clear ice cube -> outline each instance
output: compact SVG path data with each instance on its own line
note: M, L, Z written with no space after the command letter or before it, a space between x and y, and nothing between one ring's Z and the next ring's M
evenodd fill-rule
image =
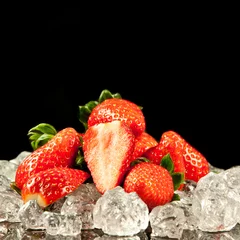
M76 236L80 234L81 234L82 226L81 216L79 215L62 215L62 214L45 211L41 216L41 220L44 228L46 229L46 233L50 235L54 235L71 236Z
M108 190L98 199L94 207L93 211L93 215L94 227L102 230L105 234L119 236L132 236L137 234L142 231L146 230L148 226L149 222L149 211L147 206L136 193L137 192L126 193L122 187L118 186L113 189Z
M3 175L0 175L0 192L9 191L11 182L10 179Z
M186 219L184 213L183 209L171 203L167 203L167 204L153 208L149 215L150 224L152 229L151 237L164 237L175 238L180 239L182 235Z
M101 195L97 190L94 184L92 183L87 183L85 184L81 184L77 190L67 196L65 201L61 209L61 214L77 214L81 215L82 221L82 229L92 229L94 228L93 217L93 210L94 206Z
M211 172L200 179L194 192L192 208L193 214L199 219L198 228L203 231L214 232L224 231L228 231L232 229L237 223L238 216L239 212L239 203L234 199L229 196L232 190L229 188L227 183L221 174Z
M38 204L36 200L30 200L27 202L22 206L21 207L18 212L18 216L23 225L26 229L43 229L43 227L40 221L41 215L43 214L43 210Z
M20 195L19 195L13 191L9 191L5 192L1 192L0 195L0 222L3 221L16 222L20 222L19 218L18 217L18 212L20 208L23 204L23 202Z
M0 175L2 175L6 177L11 181L14 181L15 179L16 172L18 165L15 164L9 161L5 160L1 160L0 163Z

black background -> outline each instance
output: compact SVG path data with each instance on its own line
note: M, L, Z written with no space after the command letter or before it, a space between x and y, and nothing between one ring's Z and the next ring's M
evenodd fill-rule
M91 100L97 100L102 90L107 89L114 93L119 92L123 98L130 100L142 106L146 121L147 131L158 140L163 132L169 130L174 130L184 137L187 141L205 155L209 162L218 167L228 168L239 163L238 147L239 141L239 90L237 82L239 78L238 66L235 60L236 51L235 46L236 32L222 21L203 22L190 25L190 21L182 19L173 21L154 19L134 19L117 18L102 16L94 18L90 16L83 18L81 9L65 8L60 9L54 8L48 10L44 15L37 19L19 15L9 22L4 32L4 41L3 74L1 78L1 136L0 159L11 159L24 150L32 151L26 135L29 129L43 122L52 124L57 130L70 126L81 132L83 128L77 117L78 106L86 103Z

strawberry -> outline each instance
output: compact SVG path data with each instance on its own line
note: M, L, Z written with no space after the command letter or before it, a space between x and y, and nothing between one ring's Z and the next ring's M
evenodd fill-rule
M106 190L111 189L121 184L128 169L132 158L132 153L133 153L135 137L132 131L126 123L122 121L114 121L106 123L100 123L96 125L89 127L86 131L83 137L83 151L85 160L89 169L91 173L92 178L99 192L103 194Z
M185 178L189 180L194 180L192 181L198 182L200 178L201 178L209 173L210 169L209 168L209 164L206 158L195 148L188 143L186 142L184 149L183 155L186 172L185 170Z
M135 136L139 136L141 133L145 131L146 125L144 116L142 111L140 107L134 103L125 99L119 98L109 98L100 103L93 108L89 116L88 121L88 127L94 126L95 125L101 123L111 122L117 120L124 121L132 130Z
M175 172L185 172L185 180L192 180L196 182L202 177L206 175L209 171L209 166L208 162L204 156L177 133L173 131L165 131L162 135L158 145L154 148L148 150L144 155L147 158L158 165L162 158L168 151L173 159Z
M154 147L159 144L158 143L156 139L152 136L146 132L143 132L142 134L135 138L135 142L134 151L132 157L133 160L137 159L138 157L142 157L143 154L149 149Z
M185 168L183 156L183 147L185 143L185 142L179 135L172 131L168 131L163 133L159 142L157 146L148 150L149 151L145 152L144 157L148 158L150 161L158 165L159 165L163 157L164 156L168 153L170 153L170 155L174 164L174 171L176 172L180 172L185 173Z
M133 166L126 176L123 186L125 191L129 193L130 192L136 192L139 196L147 205L150 210L159 205L163 205L171 201L174 195L174 187L173 180L168 170L161 166L150 162L142 162Z
M41 207L44 208L77 189L77 187L87 180L91 176L87 172L80 170L70 168L62 167L54 167L56 168L47 169L39 172L35 174L27 180L24 184L21 191L21 195L24 203L30 200L36 200Z
M57 130L51 124L45 123L41 123L37 125L29 130L28 133L29 140L33 149L34 150L35 150L46 143L50 140L57 134ZM80 142L84 133L80 132L78 132L79 138L80 136Z
M80 144L79 136L75 129L70 127L64 129L60 131L54 136L46 143L34 151L27 157L23 161L18 167L16 173L15 181L15 185L20 189L22 188L24 183L32 176L33 176L39 172L50 168L59 167L69 167L73 166L75 158L76 158Z

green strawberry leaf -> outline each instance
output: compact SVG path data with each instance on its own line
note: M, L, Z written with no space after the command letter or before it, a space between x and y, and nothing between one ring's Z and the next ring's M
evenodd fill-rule
M144 157L140 157L136 159L131 162L130 165L131 167L135 166L135 165L140 163L143 162L150 162L150 160Z
M173 180L174 186L174 190L177 190L178 189L180 185L184 183L184 177L183 173L179 172L175 172L171 174Z
M75 159L75 160L73 168L82 170L87 171L89 172L86 162L84 158L84 156L82 148L83 147L79 147L77 155Z
M56 135L57 133L56 129L51 125L46 123L41 123L36 126L32 128L29 130L27 135L28 135L30 143L33 149L34 150L35 150L46 143Z
M167 153L162 159L160 165L168 170L171 175L172 179L173 179L174 189L175 190L177 190L180 186L180 185L184 183L184 174L180 172L174 172L174 164L169 153Z
M51 125L47 123L42 123L38 124L38 125L34 127L29 130L29 133L36 133L34 132L40 133L44 133L52 135L56 135L57 132L55 128Z
M171 201L179 201L180 200L180 196L177 194L175 192Z
M11 182L10 184L10 188L20 195L21 195L21 189L20 189L17 187L15 182Z
M78 118L79 120L83 125L85 129L85 131L87 130L88 126L87 124L89 116L91 113L94 107L95 107L99 104L98 103L97 101L91 101L89 102L83 106L79 106Z
M98 102L100 103L107 99L114 98L120 98L118 99L122 98L120 94L118 93L113 94L108 90L106 89L102 91L99 97Z
M77 156L75 160L75 167L82 170L84 166L85 162L84 158L81 154L79 149Z
M36 140L31 142L31 144L34 150L35 150L41 146L45 144L51 139L52 139L54 135L46 134L42 134L44 135L39 136L37 140L36 138Z
M169 153L165 155L162 159L160 165L168 170L170 174L172 174L174 169L174 165L170 155Z

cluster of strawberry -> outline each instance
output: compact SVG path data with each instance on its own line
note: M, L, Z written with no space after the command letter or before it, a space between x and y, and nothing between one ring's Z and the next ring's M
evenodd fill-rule
M108 90L104 90L97 101L90 101L85 105L79 107L79 119L85 127L84 133L79 133L74 129L69 127L58 132L52 130L47 123L30 130L30 139L34 150L18 167L16 174L15 182L11 187L17 188L21 194L24 202L34 199L44 208L73 191L81 184L90 180L94 182L98 191L102 194L106 191L117 186L123 186L126 192L135 191L147 205L151 209L156 206L165 204L177 198L173 191L183 188L185 179L197 181L209 172L209 165L205 157L188 143L178 134L173 131L164 132L158 141L146 131L146 123L141 107L130 101L122 98L120 94L111 94ZM85 163L86 168L77 169L76 164L79 160ZM42 131L44 126L50 134Z

